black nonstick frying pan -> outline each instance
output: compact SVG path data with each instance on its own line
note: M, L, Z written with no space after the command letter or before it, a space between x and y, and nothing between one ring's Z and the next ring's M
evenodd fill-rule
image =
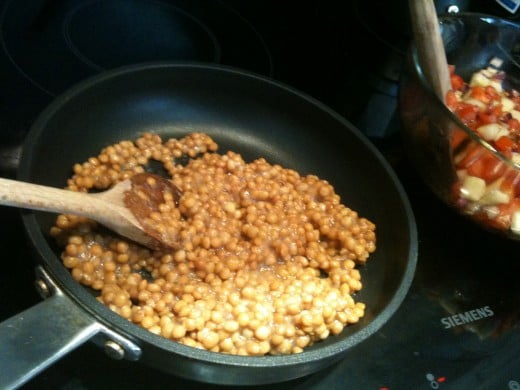
M36 283L45 299L39 304L0 324L1 387L19 386L79 345L87 341L96 342L113 358L135 360L175 375L208 383L243 385L281 382L313 373L340 360L351 348L376 332L394 313L406 295L414 274L417 257L417 236L414 218L406 195L390 166L371 143L345 119L314 99L277 82L237 69L199 64L154 64L136 65L107 72L81 83L59 97L39 116L26 138L19 167L19 180L63 188L74 163L84 161L107 145L125 139L135 139L146 131L158 133L165 138L178 137L194 131L206 132L216 140L222 151L231 150L241 153L246 160L262 157L304 174L315 174L331 183L347 205L377 224L377 250L361 268L364 287L355 299L367 303L366 315L360 322L298 354L279 356L251 357L228 355L192 348L162 338L123 319L98 302L91 292L75 282L62 264L59 253L48 233L55 220L55 214L22 210L23 221L38 262Z

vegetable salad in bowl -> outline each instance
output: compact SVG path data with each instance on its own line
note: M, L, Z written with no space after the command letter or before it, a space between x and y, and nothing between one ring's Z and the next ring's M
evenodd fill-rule
M446 105L459 117L464 124L486 143L474 143L467 131L455 130L452 135L452 143L454 162L458 179L453 186L453 194L457 205L465 213L470 214L491 227L510 230L514 234L520 234L520 93L514 89L504 89L503 84L505 73L491 66L474 73L469 82L465 82L456 72L455 68L451 67L452 90L447 93ZM496 58L493 62L500 63Z
M412 165L436 196L450 207L485 229L515 240L520 240L520 25L510 20L482 14L461 13L439 16L440 30L450 70L451 87L442 100L437 96L428 82L421 66L417 49L412 43L405 62L400 82L399 105L401 117L403 146Z

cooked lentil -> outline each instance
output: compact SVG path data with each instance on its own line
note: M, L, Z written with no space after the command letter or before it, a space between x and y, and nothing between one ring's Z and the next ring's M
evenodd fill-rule
M134 142L126 140L104 148L100 154L74 166L74 173L67 183L67 189L77 191L104 190L116 183L144 170L151 160L157 160L163 165L182 194L177 205L167 196L162 209L149 217L163 228L177 234L178 248L152 251L104 230L93 221L73 215L60 215L50 232L63 247L62 260L76 281L100 291L98 300L123 317L159 335L186 345L229 354L254 355L298 353L318 341L337 334L364 316L365 304L354 301L353 294L362 288L361 276L357 266L364 263L376 247L375 224L343 205L330 184L314 175L301 176L293 170L270 164L263 158L247 163L235 152L217 153L218 145L205 133L192 133L181 139L162 140L158 134L146 133ZM188 163L181 163L187 155Z

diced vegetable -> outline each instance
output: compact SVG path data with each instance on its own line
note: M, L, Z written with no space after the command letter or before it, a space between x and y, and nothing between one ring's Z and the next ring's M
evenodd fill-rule
M516 211L512 214L511 221L511 225L510 229L514 232L518 234L520 234L520 211Z
M520 164L520 93L515 90L503 90L504 73L490 66L474 74L468 84L455 72L455 68L450 66L452 88L446 96L446 104L464 123L504 157L499 157L485 147L471 140L467 134L460 130L453 132L451 142L454 153L453 158L457 172L458 182L454 183L452 190L455 198L453 203L460 207L465 214L469 214L493 228L508 230L520 236L520 170L506 163L504 158Z
M496 123L490 123L484 125L477 128L477 131L481 137L487 141L495 141L502 137L507 137L509 134L507 127Z
M490 190L485 190L485 192L483 196L479 199L480 204L483 205L488 205L505 204L509 203L510 199L509 195L497 189L492 189Z
M464 178L463 183L460 189L461 196L467 199L473 201L478 201L484 194L486 190L486 182L482 179L478 177L469 175Z

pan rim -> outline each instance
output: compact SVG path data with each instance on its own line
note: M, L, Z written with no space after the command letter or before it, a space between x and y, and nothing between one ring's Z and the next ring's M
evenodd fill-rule
M37 222L35 213L30 211L24 212L22 218L32 244L39 252L46 269L69 297L103 324L138 342L147 342L165 351L216 365L229 366L242 366L266 368L273 367L284 367L323 360L336 355L339 359L343 353L375 333L393 316L407 295L415 273L418 251L418 243L416 223L409 199L396 173L378 149L368 139L365 135L345 118L323 103L302 91L266 76L230 66L192 62L165 62L161 61L128 65L107 71L80 82L57 97L38 117L31 128L22 147L18 179L26 181L32 160L29 151L33 149L47 122L62 106L79 94L106 80L111 78L152 69L196 69L202 71L222 72L256 80L284 90L327 114L355 135L374 156L390 179L399 198L406 217L409 244L407 266L397 289L384 309L366 325L342 340L315 348L305 349L301 354L256 356L242 356L213 352L183 345L154 334L124 319L96 300L82 286L75 282L49 246ZM51 259L56 260L60 268Z

